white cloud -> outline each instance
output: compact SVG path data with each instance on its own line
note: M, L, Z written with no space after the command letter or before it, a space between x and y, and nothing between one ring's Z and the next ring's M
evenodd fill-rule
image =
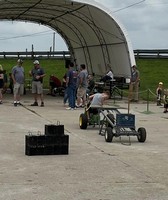
M0 51L25 51L26 49L31 52L32 48L32 44L34 48L34 50L41 51L49 51L50 49L53 45L53 37L54 31L51 29L45 26L32 23L18 22L10 23L12 22L0 22L0 26L5 28L0 30L0 41L1 45L0 46ZM57 33L56 38L55 47L57 51L67 49L66 45L61 37Z

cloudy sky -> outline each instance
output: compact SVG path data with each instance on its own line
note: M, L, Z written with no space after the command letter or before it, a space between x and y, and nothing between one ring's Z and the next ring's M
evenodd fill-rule
M127 31L133 47L133 49L168 49L168 38L167 40L168 32L168 0L95 0L102 4L106 7L112 11L112 15L115 15L124 26ZM41 50L45 51L49 51L53 44L53 37L54 31L44 26L29 23L17 22L8 22L0 21L0 51L24 51L26 50L31 51L33 45L35 51ZM56 39L55 50L67 50L66 45L61 37L56 33Z

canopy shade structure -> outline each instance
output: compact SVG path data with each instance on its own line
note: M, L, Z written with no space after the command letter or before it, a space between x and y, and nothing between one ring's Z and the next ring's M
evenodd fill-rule
M104 75L109 69L109 64L115 76L130 77L131 71L131 66L135 64L134 54L126 32L121 23L111 14L112 12L100 4L93 0L23 0L0 0L0 20L25 21L32 22L47 26L56 31L60 34L66 43L70 52L72 60L76 60L76 64L86 64L89 73L94 73L97 75Z

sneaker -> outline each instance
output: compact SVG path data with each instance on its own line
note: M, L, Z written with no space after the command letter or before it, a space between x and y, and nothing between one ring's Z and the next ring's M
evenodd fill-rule
M17 106L17 102L14 102L14 106L16 107Z
M66 110L72 110L74 108L68 107L67 106Z
M18 100L17 105L22 105Z
M166 110L164 110L163 113L167 113L168 111Z
M41 107L44 107L44 102L41 102Z
M33 102L35 103L31 104L31 106L38 106L38 103L37 102Z
M0 100L0 104L3 104L2 100L1 102Z

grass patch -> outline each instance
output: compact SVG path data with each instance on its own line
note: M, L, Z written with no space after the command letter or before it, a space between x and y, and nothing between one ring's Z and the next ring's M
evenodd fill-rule
M168 63L167 59L138 59L136 60L138 68L140 72L140 97L144 99L147 99L148 93L144 91L150 89L150 92L151 90L153 94L156 94L156 89L160 81L164 83L164 88L168 88L167 74L168 74ZM149 100L156 100L156 97L150 93L149 94Z
M140 72L140 98L147 100L148 96L147 90L149 89L151 90L153 94L149 93L149 100L156 100L156 97L154 96L156 92L156 87L161 80L164 84L164 88L168 88L167 73L168 75L168 63L167 59L138 59L136 60L138 68ZM40 65L44 68L46 75L44 79L44 88L48 88L49 84L49 76L54 73L61 81L63 76L66 71L65 65L65 61L63 60L51 59L39 59L40 63ZM16 65L17 59L18 58L14 59L0 59L0 63L3 67L3 68L7 70L8 75L11 71L12 67ZM30 78L28 74L29 70L31 70L33 66L33 61L34 60L26 58L28 59L23 59L24 61L23 65L25 69L25 75L26 79ZM124 89L124 95L127 96L128 92L127 88L125 91Z
M49 76L53 74L56 75L62 82L62 79L66 71L65 64L65 60L49 59L42 60L38 60L40 61L40 65L44 70L46 74L46 77L44 79L44 88L48 88L49 86ZM0 59L0 63L3 67L3 69L7 71L7 73L8 75L11 71L13 66L14 67L17 63L17 59ZM24 63L23 62L23 66L25 70L25 79L31 79L31 77L29 75L29 71L34 67L33 62L33 60L29 59L23 59Z

